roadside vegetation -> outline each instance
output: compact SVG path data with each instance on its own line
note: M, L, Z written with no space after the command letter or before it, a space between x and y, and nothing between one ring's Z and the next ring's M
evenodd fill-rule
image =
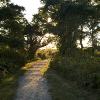
M62 97L64 99L62 100L66 100L66 98L70 100L99 100L100 98L99 94L100 92L100 62L100 58L95 57L93 58L75 58L71 57L67 59L66 57L57 56L57 57L51 60L50 67L49 71L47 73L47 77L50 87L50 91L52 95L54 100L61 100Z
M0 82L0 100L13 100L17 90L18 84L18 80L20 76L22 76L25 71L26 70L18 70L16 73L12 74L6 74L6 76L1 79Z
M45 5L40 9L43 10L43 14L45 13L45 16L49 16L51 19L50 23L47 24L49 32L58 35L58 45L57 43L58 52L55 57L51 58L50 68L48 72L47 73L47 78L50 85L51 86L50 91L54 100L67 100L65 99L72 100L99 100L100 98L99 94L100 92L100 53L99 55L100 49L100 36L99 38L100 30L100 21L99 23L100 17L100 4L98 0L93 2L90 0L91 1L85 0L66 0L68 1L62 0L54 0L56 1L48 0L41 0ZM84 43L83 40L85 39L88 38L88 42L87 47L84 47ZM43 18L45 18L44 17L42 14Z
M40 50L42 49L37 50L37 51L35 55L36 58L39 59L50 59L55 56L58 51L56 50L58 49L54 49L50 48L52 49L46 49Z
M21 6L10 3L9 0L2 0L0 3L0 100L12 100L13 96L16 91L18 78L21 74L27 67L22 67L29 62L33 61L37 59L51 59L49 66L50 67L46 73L44 68L41 72L46 74L50 87L50 91L52 96L54 100L67 100L65 99L72 100L100 100L100 96L97 94L100 94L100 1L98 0L43 0L39 0L42 2L43 6L39 8L38 14L33 15L32 21L30 24L24 17L23 10L24 12L25 8ZM45 46L51 42L55 42L56 46L57 46L57 50L48 49L46 50L40 50L40 48ZM46 33L55 35L53 37L49 37L46 41L42 41ZM88 39L87 47L84 47L84 39ZM30 66L34 63L30 63L26 66Z
M41 47L46 45L48 43L41 43L41 38L43 38L44 33L42 33L42 32L39 26L40 26L38 21L38 16L36 15L33 16L33 20L31 24L30 24L24 16L23 12L25 9L24 7L11 3L10 0L1 0L0 3L0 100L13 100L14 95L15 97L16 90L18 86L18 80L21 75L23 75L26 70L27 70L28 66L30 67L36 59L35 58L35 54L37 50ZM37 19L37 22L34 22L34 20L36 21ZM31 61L32 63L30 63ZM26 67L23 67L24 66Z

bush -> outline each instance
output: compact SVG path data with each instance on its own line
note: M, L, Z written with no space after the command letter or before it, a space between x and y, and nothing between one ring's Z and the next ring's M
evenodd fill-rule
M77 58L73 57L75 58L70 57L68 58L60 56L58 56L54 59L52 59L51 63L50 67L51 65L51 68L55 69L58 73L66 79L68 80L75 81L76 81L76 82L79 86L91 88L100 88L100 59L98 58L84 58L86 59L81 58Z
M0 49L0 70L2 71L7 70L9 72L14 72L15 71L25 64L26 60L25 56L23 55L25 54L22 54L15 50L11 49L12 50L8 49Z
M51 58L56 54L57 50L49 49L45 49L47 50L37 50L36 54L36 58L47 59Z
M100 51L96 51L95 54L96 57L100 57Z

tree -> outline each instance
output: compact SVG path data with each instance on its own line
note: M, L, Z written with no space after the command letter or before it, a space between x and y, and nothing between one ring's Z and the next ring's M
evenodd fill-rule
M90 1L92 0L66 0L68 1L60 0L53 0L55 1L49 0L40 0L45 3L44 10L44 12L50 16L52 20L52 23L56 23L55 27L52 27L56 29L55 30L53 33L55 34L55 31L60 37L60 50L63 55L73 55L76 47L76 42L78 38L79 35L77 34L80 32L77 32L80 25L82 25L82 28L86 22L87 24L91 18L91 21L94 17L99 15L99 10L97 12L97 6L98 8L99 9L98 5L93 6L95 5ZM83 36L85 35L81 35L79 36ZM84 33L85 32L81 33L84 34ZM81 45L82 47L82 42ZM56 31L57 30L59 31Z
M98 33L100 29L100 27L98 21L94 20L92 20L88 23L89 33L88 34L89 38L89 42L91 42L92 50L92 55L94 56L96 48L97 48L98 40Z
M33 15L33 18L31 24L27 24L25 29L24 32L26 33L24 33L27 38L26 40L27 48L27 49L29 53L29 59L33 59L37 50L42 47L45 46L51 42L50 38L46 41L41 40L45 37L44 36L47 32L47 27L46 29L47 23L48 18L44 17L46 18L42 18L42 14L43 15L41 8L39 12L39 13L35 15Z
M1 37L0 44L0 69L7 69L7 71L12 71L11 69L15 70L21 66L25 63L25 56L23 55L24 47L24 36L23 32L25 23L25 19L22 13L23 10L24 12L24 7L18 6L19 5L9 4L9 2L4 2L4 3L0 8L0 39Z

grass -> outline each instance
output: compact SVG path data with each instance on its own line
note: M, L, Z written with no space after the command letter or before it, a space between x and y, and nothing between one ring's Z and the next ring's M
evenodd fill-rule
M74 57L68 58L62 57L58 57L52 61L51 62L50 66L51 66L52 69L56 70L58 74L67 80L73 81L77 82L77 84L84 88L90 89L90 90L92 89L97 90L95 89L100 89L100 59L96 57L94 58L89 58L91 57L85 58L72 58Z
M14 74L15 75L11 74L10 74L3 78L0 82L0 100L13 100L14 97L18 86L18 78L22 75L23 71L20 70L20 71Z
M12 74L7 74L6 77L2 78L2 80L0 82L0 100L13 100L15 96L17 88L18 88L18 81L19 77L25 73L32 65L37 63L41 61L42 60L39 60L35 61L28 63L24 66L23 65L22 69L17 71L16 73ZM45 73L45 72L47 68L47 64L44 69L40 71L43 73Z
M32 63L27 63L26 65L21 68L23 69L18 70L16 73L12 74L7 74L6 77L2 78L2 80L0 82L0 100L13 100L15 96L18 85L18 81L19 77L23 75L32 65L34 62L30 62Z
M42 75L46 75L44 74L48 71L49 67L50 59L48 59L47 64L43 67L42 67L40 71Z
M76 83L75 83L71 81L66 80L64 79L55 72L56 71L51 70L47 72L47 79L50 87L49 92L50 92L52 96L52 100L100 100L99 96L95 92L91 92L84 90L84 89L77 86Z

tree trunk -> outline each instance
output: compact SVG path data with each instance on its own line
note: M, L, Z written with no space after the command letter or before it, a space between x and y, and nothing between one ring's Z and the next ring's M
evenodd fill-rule
M81 50L83 50L84 46L83 48L82 38L80 38L80 42Z
M94 41L94 37L92 32L91 34L91 38L92 46L92 56L94 56L95 48L94 43L95 45Z

